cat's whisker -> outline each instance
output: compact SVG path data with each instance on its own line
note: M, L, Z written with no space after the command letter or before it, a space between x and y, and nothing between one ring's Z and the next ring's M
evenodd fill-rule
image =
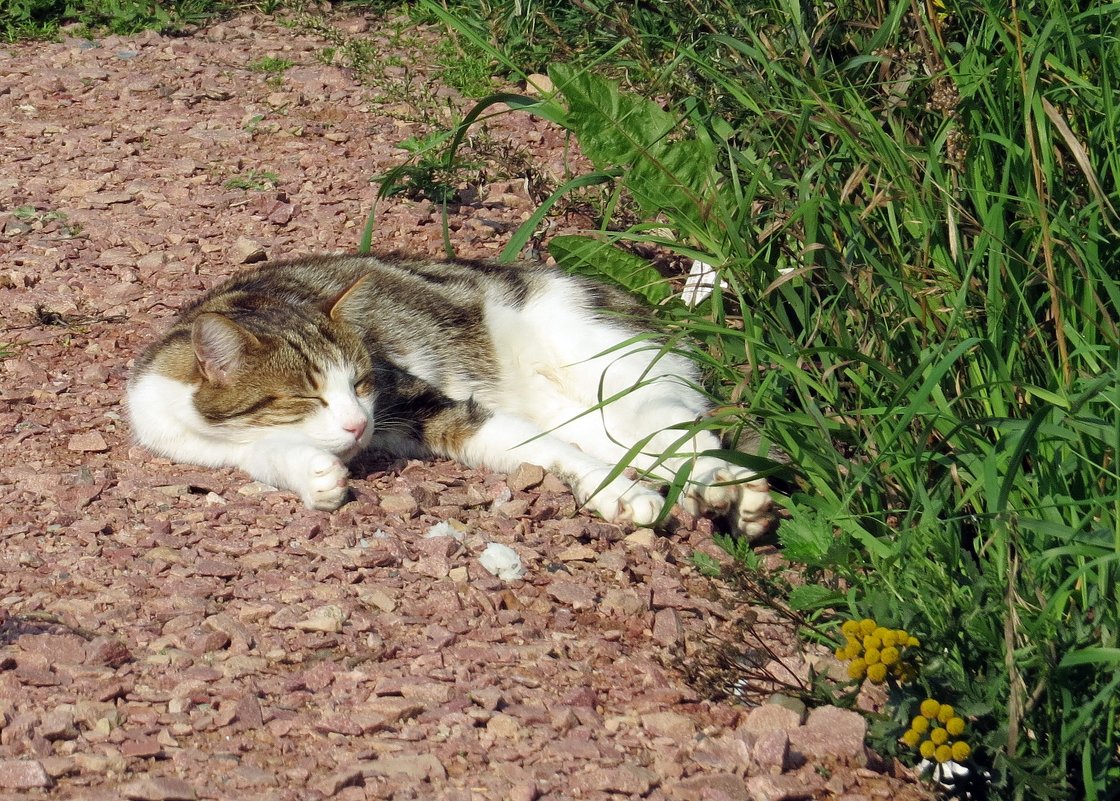
M273 264L242 271L184 310L165 337L138 358L128 388L128 410L137 439L153 451L187 463L241 468L260 481L297 492L307 506L332 510L346 501L347 460L366 448L411 456L424 453L507 472L524 462L538 463L570 482L577 500L608 519L650 525L662 520L664 500L646 481L665 483L685 475L681 503L700 511L728 512L750 536L763 528L768 500L763 482L720 459L694 455L719 449L719 438L710 431L681 432L710 411L695 365L676 348L667 349L644 319L649 312L623 291L544 267L334 256ZM614 467L625 460L641 477L635 481Z

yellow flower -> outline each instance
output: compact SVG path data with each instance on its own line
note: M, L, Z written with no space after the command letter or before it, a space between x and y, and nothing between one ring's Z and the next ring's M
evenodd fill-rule
M932 720L937 717L941 707L940 703L933 699L925 699L920 706L920 711L923 716Z
M899 651L896 647L890 646L885 646L880 652L880 661L889 666L893 665L899 661L900 655Z
M948 732L943 728L938 727L933 729L929 733L929 738L935 745L939 746L945 744L948 739Z
M899 641L896 632L891 630L886 630L884 629L882 634L876 633L878 635L881 642L884 647L893 647L898 645Z
M912 636L908 636L905 643L909 647L920 647L920 642L917 638Z
M881 663L869 664L867 670L867 678L874 684L880 684L885 681L887 674L887 666Z
M911 727L912 729L920 734L924 734L929 728L929 720L923 716L917 716L912 720Z
M901 647L906 645L910 636L907 631L903 629L896 629L894 632L897 642L896 644Z
M937 717L939 721L943 724L955 716L955 711L951 705L947 704L941 704Z
M856 637L861 634L859 621L853 620L847 620L841 625L841 630L843 634L850 638Z
M952 750L950 746L946 745L940 745L935 748L934 756L937 762L942 763L950 761L952 758Z
M878 626L875 620L869 618L865 618L859 622L861 633L864 635L869 635L873 633Z
M863 638L863 646L865 650L878 650L883 646L881 641L876 635L868 635Z
M964 720L959 717L952 717L946 722L945 727L949 734L953 736L959 736L965 729L966 725Z
M882 640L884 636L890 633L890 630L884 627L879 626L871 633L876 637Z
M909 729L902 735L901 740L905 745L911 748L916 748L922 739L920 732L912 728Z
M937 747L929 740L923 740L919 747L919 752L923 758L930 759L933 757Z
M971 748L966 741L956 741L951 745L952 758L954 761L961 762L968 759L971 754Z
M868 665L875 664L880 662L880 651L875 648L869 648L865 650L864 658Z
M866 673L867 665L864 659L858 658L851 661L848 668L848 674L850 678L855 680L862 679Z

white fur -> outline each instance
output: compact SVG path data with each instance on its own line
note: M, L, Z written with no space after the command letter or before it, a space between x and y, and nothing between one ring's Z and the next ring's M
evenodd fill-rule
M233 425L213 425L200 416L191 400L198 388L156 373L140 374L129 383L128 410L136 440L154 452L178 461L213 467L237 467L261 482L296 492L309 508L335 509L345 500L347 471L343 463L368 445L373 433L373 400L356 397L352 387L353 375L345 367L335 366L326 369L324 397L328 404L296 425L267 428ZM362 421L368 423L357 439L354 432Z
M467 455L467 460L506 470L522 461L541 464L571 478L576 496L608 520L629 520L646 525L661 514L661 495L619 476L595 493L606 477L638 442L649 441L631 460L632 466L661 480L669 480L689 462L691 479L680 501L692 513L736 511L738 529L752 537L765 531L770 500L766 482L720 459L699 454L720 449L719 437L707 430L689 436L673 426L686 427L709 412L709 403L698 389L699 379L694 363L677 353L663 353L658 342L634 335L621 325L598 319L584 309L576 286L559 278L521 310L493 302L486 306L487 327L498 352L501 375L495 389L479 398L489 407L503 409L474 438L476 452Z
M485 321L497 355L499 376L482 386L470 384L465 376L443 376L420 342L410 353L394 354L398 364L432 383L456 401L473 398L492 414L454 455L466 463L508 472L524 461L545 466L569 480L579 501L609 520L651 524L662 515L663 497L653 488L620 475L606 480L636 443L649 440L630 464L659 481L669 480L687 466L691 477L679 503L690 512L732 512L739 530L753 536L765 531L769 496L765 481L720 459L702 454L721 447L716 435L705 430L689 436L681 432L709 411L708 401L696 387L700 383L694 364L679 354L662 353L657 342L632 335L623 325L599 319L586 310L580 287L559 277L521 309L492 296L485 306ZM195 388L151 372L134 378L129 387L129 411L138 440L152 450L176 460L209 466L236 466L264 483L296 491L308 507L336 509L346 498L347 461L371 443L413 456L411 445L390 429L375 433L374 399L355 396L351 371L337 365L327 370L323 395L327 405L296 425L281 427L212 426L202 419L191 403Z

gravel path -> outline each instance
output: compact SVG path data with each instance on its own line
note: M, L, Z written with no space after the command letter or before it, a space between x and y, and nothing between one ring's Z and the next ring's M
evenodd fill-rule
M795 636L690 567L695 550L723 559L706 522L681 519L672 537L622 529L575 513L573 499L555 479L527 466L509 477L443 463L369 464L357 472L356 500L334 514L305 511L292 496L251 483L241 474L171 465L131 445L119 404L130 363L183 303L250 260L353 248L376 193L368 178L399 162L398 142L425 129L399 120L407 107L374 103L380 94L319 57L330 42L262 17L241 17L186 38L141 36L0 47L0 340L9 350L0 368L0 798L167 799L674 799L921 798L922 791L863 748L863 718L831 707L803 715L794 704L746 706L700 698L677 669L751 613L767 636L775 671L802 674L822 653L802 653ZM455 247L464 256L493 256L532 207L524 184L495 182L452 216ZM398 200L378 206L377 243L382 248L439 253L439 215L427 201ZM530 150L546 180L561 177L566 151L561 133L520 116L502 122L493 134ZM513 546L528 572L506 583L484 571L477 558L490 541ZM353 19L335 22L406 61L417 55ZM249 68L266 55L294 63L281 77Z

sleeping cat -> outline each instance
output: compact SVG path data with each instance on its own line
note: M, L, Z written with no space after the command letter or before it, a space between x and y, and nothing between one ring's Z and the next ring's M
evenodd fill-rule
M607 520L649 525L661 517L664 498L650 483L609 474L636 444L645 442L630 464L654 481L670 479L687 463L691 479L679 502L692 513L726 514L733 530L752 538L766 530L770 500L765 480L704 452L720 448L718 436L705 430L688 439L680 429L710 411L692 361L663 347L641 319L648 313L623 291L546 268L471 262L428 262L389 257L332 256L267 265L238 274L183 310L168 333L137 360L128 385L128 411L137 440L154 452L188 464L238 467L263 483L295 491L308 507L332 511L348 498L346 462L368 447L408 457L438 455L508 473L524 461L543 466L568 482L578 500Z

